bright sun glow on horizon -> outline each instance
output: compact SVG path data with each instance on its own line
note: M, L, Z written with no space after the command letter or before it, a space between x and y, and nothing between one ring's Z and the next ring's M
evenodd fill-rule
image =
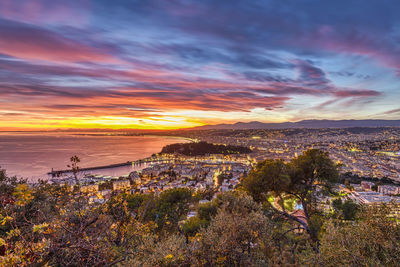
M60 120L45 119L37 123L25 121L17 122L0 122L0 130L12 130L35 129L41 130L52 129L72 129L74 128L85 129L155 129L164 130L186 128L194 127L204 125L204 124L181 117L139 118L119 117L106 116L102 117L71 118Z

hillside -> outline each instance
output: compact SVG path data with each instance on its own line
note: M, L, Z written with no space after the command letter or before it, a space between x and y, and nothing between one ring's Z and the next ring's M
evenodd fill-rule
M188 156L200 156L208 154L225 154L223 155L232 154L250 153L252 152L250 148L240 146L224 145L218 145L205 142L199 142L197 143L180 143L168 145L162 148L161 153L167 153L171 154L176 153Z

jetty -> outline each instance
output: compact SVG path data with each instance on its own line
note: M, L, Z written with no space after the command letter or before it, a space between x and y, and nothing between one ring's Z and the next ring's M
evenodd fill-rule
M139 161L128 161L124 163L122 163L112 164L100 166L90 167L83 168L79 168L78 172L95 170L101 169L104 169L120 167L134 165L139 163ZM53 170L51 171L46 174L53 176L51 177L57 176L61 174L67 173L71 173L72 171L71 169L61 170Z
M91 167L79 168L78 172L89 171L104 169L106 169L120 167L133 165L134 166L143 164L148 163L163 162L166 160L153 159L155 158L150 157L134 161L129 161L122 163L112 164L100 166ZM53 170L53 168L51 171L46 174L53 176L51 177L57 177L61 175L62 174L68 173L72 173L72 169L57 170Z

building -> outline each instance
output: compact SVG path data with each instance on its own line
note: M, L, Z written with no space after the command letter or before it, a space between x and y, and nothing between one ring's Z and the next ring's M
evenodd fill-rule
M108 199L111 195L111 190L109 189L105 189L101 191L99 191L100 196L105 199Z
M90 196L88 200L89 204L94 204L96 203L101 204L105 202L105 200L97 197L98 196Z
M94 193L98 191L99 187L99 185L97 184L91 184L87 185L84 185L80 187L80 191L84 193Z
M118 181L113 181L112 186L113 184L113 190L119 190L126 189L130 188L130 181L128 180L116 180Z
M194 217L198 214L197 213L196 211L190 211L187 216L187 219Z
M371 190L372 188L375 184L373 182L363 181L361 183L361 187L365 190Z
M400 188L399 186L385 185L381 185L379 186L378 187L378 192L379 192L385 195L400 195Z

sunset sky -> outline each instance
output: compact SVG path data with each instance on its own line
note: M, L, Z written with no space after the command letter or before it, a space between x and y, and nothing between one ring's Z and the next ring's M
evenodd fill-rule
M42 0L0 0L0 130L19 130L71 128L101 128L168 129L242 121L282 122L309 119L400 119L400 5L398 0L318 1L304 0L282 1L164 0L110 1L90 0L68 1Z

